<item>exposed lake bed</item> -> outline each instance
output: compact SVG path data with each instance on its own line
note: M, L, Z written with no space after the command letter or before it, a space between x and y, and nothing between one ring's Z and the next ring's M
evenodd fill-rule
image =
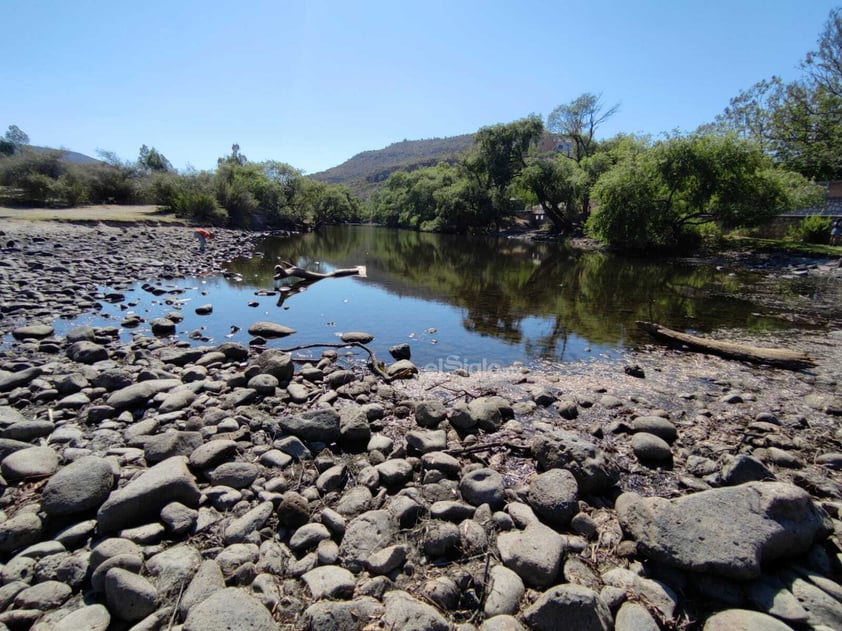
M95 362L70 353L66 332L9 341L2 352L0 404L20 410L31 423L53 423L29 440L40 450L42 439L61 459L56 473L30 475L9 464L3 502L7 521L21 521L43 501L34 483L57 475L77 458L92 456L113 464L118 495L171 454L189 455L191 470L172 474L190 489L180 503L222 515L216 524L178 536L170 526L143 534L136 529L159 523L157 514L131 516L124 528L110 528L116 509L111 497L98 505L98 530L57 554L76 559L108 537L134 542L146 562L179 546L197 565L211 560L221 568L225 586L241 588L292 628L306 627L327 614L307 601L326 598L319 606L337 617L346 603L396 625L409 610L425 616L432 628L508 614L537 629L546 615L577 597L601 624L620 624L635 603L648 602L647 613L667 628L698 626L709 612L732 608L762 610L797 627L836 626L841 605L824 602L820 577L838 582L841 439L838 425L842 348L833 299L841 282L834 260L814 262L734 258L721 262L723 279L761 265L765 276L815 277L828 286L822 295L761 291L783 325L754 331L720 325L716 337L805 350L817 360L814 370L787 371L672 350L641 340L631 348L567 362L540 356L498 364L485 371L423 370L415 378L383 383L366 369L363 354L348 362L312 351L310 372L296 361L291 380L248 382L265 373L247 339L225 337L234 325L246 332L252 321L230 320L214 297L213 283L250 274L229 264L233 253L248 261L264 236L222 230L205 255L198 256L190 228L143 226L128 228L14 222L3 226L3 333L37 324L49 326L114 307L110 325L92 327L91 342L105 349ZM812 530L777 533L791 548L769 552L767 539L748 538L747 549L760 549L756 562L717 559L715 550L699 543L690 551L672 549L650 531L640 513L661 511L624 492L675 500L712 491L731 491L744 481L760 496L772 489ZM209 302L229 331L203 341L201 326L179 326L180 338L155 337L140 328L121 339L119 302L104 304L103 286L117 293L138 283L174 289L183 278L209 280L182 312ZM138 610L165 620L177 602L159 576L148 570L136 574L152 587L125 587L115 571L111 595L124 592L145 603ZM3 544L4 566L22 564L19 549L59 535L68 520L50 511L26 545ZM155 382L163 389L119 407L113 398L123 388L97 380L114 369L127 374L135 385ZM783 613L754 597L762 578L782 582L781 594L797 594L803 605ZM160 444L175 438L208 444L234 441L236 447L218 462L205 462L184 449ZM58 607L42 606L46 620L57 621L77 608L92 586L83 577L65 582L73 593ZM323 428L325 435L285 419L328 408L336 411L336 427ZM254 479L223 482L217 467L236 464L254 465ZM770 517L763 510L743 512L737 495L729 500L746 527ZM286 320L268 295L251 320ZM323 342L337 343L330 312L313 325ZM550 479L559 471L573 471L573 488L559 509L558 489L571 482ZM807 492L832 520L818 524L798 491ZM284 458L291 437L314 449L308 457ZM549 544L536 558L526 543L537 535ZM4 415L3 431L21 437L19 421ZM310 544L300 542L317 524L327 529ZM240 493L230 505L220 498L219 486ZM272 343L278 349L302 343L294 335ZM787 578L793 571L822 574L816 580ZM273 582L284 595L273 602L264 587ZM361 535L366 526L383 534L375 543ZM90 507L73 512L79 524L92 517ZM431 346L435 321L419 331ZM405 336L385 343L409 342L414 354L420 345ZM303 496L306 516L289 506ZM375 554L404 556L396 566ZM33 368L40 372L18 382L15 376ZM23 606L11 605L4 613L11 620ZM378 318L365 328L379 339ZM253 300L254 289L245 289L241 301ZM235 522L244 534L226 536ZM362 449L353 431L368 437ZM418 512L411 527L399 522ZM108 592L92 599L109 605ZM325 279L319 287L350 280ZM738 580L740 597L728 593ZM642 378L624 370L637 365ZM564 463L562 453L581 454ZM286 559L273 566L273 553ZM404 594L424 595L415 603Z

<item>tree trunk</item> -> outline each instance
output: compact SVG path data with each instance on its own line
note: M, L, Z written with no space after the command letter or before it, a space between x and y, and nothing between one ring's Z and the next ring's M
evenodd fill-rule
M711 340L672 330L655 323L638 321L636 326L655 337L675 344L688 350L713 354L729 359L735 359L754 363L767 364L792 369L800 369L815 365L815 361L804 352L775 348L766 348L721 341Z

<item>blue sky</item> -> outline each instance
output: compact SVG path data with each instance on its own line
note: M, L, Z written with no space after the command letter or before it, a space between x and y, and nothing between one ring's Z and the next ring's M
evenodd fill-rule
M381 148L402 140L452 136L536 113L543 117L586 91L601 95L606 105L620 103L620 111L599 130L602 138L621 132L657 134L673 130L690 131L718 115L739 91L775 74L788 81L800 77L799 62L815 45L830 10L839 3L820 0L510 0L204 1L0 0L0 87L0 133L13 123L27 133L33 144L60 147L95 156L98 149L114 152L123 160L135 160L142 143L159 150L178 168L212 169L235 141L250 161L279 160L311 173L334 166L362 151Z

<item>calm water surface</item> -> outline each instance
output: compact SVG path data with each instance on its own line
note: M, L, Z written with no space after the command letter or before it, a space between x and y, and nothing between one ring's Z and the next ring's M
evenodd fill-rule
M266 240L253 258L233 260L225 276L150 283L167 292L157 296L138 285L129 289L122 304L105 303L97 315L55 325L59 333L78 323L118 325L129 311L137 313L148 322L176 310L185 315L176 336L197 345L230 340L248 344L248 325L266 319L295 328L296 334L268 344L283 349L310 343L337 343L343 331L367 331L377 336L371 347L381 359L388 359L388 347L409 342L417 366L444 369L507 366L514 362L567 361L617 355L647 339L635 329L635 320L653 320L674 328L705 332L721 326L758 330L793 326L778 314L742 298L751 275L732 275L707 265L628 259L596 251L580 252L560 244L536 243L513 239L436 235L363 226L324 227L320 232ZM363 264L367 276L324 279L281 300L273 287L272 268L281 259L321 273ZM197 316L196 306L212 304L213 315ZM319 357L321 349L299 353ZM125 340L136 330L123 330Z

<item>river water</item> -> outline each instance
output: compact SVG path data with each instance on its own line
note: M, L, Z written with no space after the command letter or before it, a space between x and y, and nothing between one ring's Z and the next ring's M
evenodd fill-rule
M343 331L368 331L376 336L370 347L384 360L393 344L409 343L416 366L433 369L492 369L516 363L565 362L619 356L626 350L650 340L635 327L635 320L656 321L669 327L703 333L722 327L750 331L780 330L795 326L787 317L786 298L769 307L747 298L759 275L729 271L720 267L686 261L629 259L603 252L575 250L563 244L532 242L518 239L438 235L366 226L335 226L312 233L267 239L252 258L232 260L225 276L158 282L155 293L136 285L119 306L105 301L97 315L62 325L66 328L79 323L118 325L128 313L136 313L146 321L137 329L122 330L125 339L146 328L152 319L177 310L184 316L176 337L192 344L214 344L229 340L248 344L250 323L270 320L296 329L295 335L268 342L271 347L287 348L314 343L337 343ZM319 272L364 265L365 277L326 278L280 300L273 283L273 266L282 260ZM195 307L211 304L212 315L196 315ZM320 348L296 353L319 357ZM793 289L773 290L784 298ZM811 289L798 289L798 299Z

